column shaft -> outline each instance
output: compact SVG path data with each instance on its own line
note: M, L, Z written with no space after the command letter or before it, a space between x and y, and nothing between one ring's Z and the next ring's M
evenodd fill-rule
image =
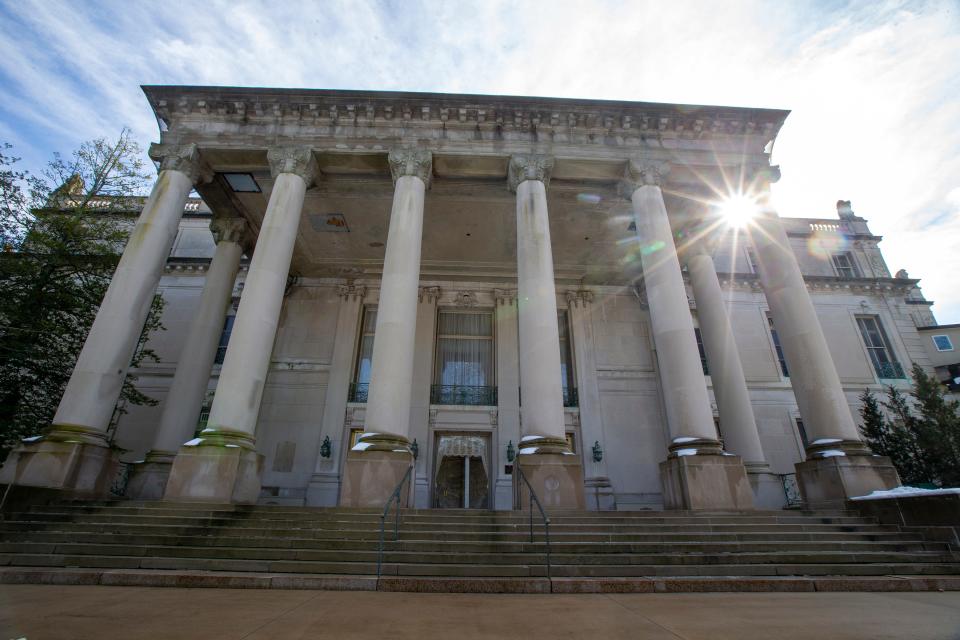
M701 332L719 413L725 449L742 457L746 465L765 464L764 456L740 359L712 258L706 252L699 252L688 258L687 265L696 303Z
M408 441L415 342L424 199L426 186L421 177L405 175L397 178L391 214L377 317L371 367L370 390L366 413L366 431L392 436L403 443Z
M695 338L694 329L671 228L660 187L655 184L642 184L632 192L633 211L639 237L644 284L648 300L651 324L671 441L671 450L718 446L710 405Z
M516 190L517 228L518 291L521 408L521 421L524 438L531 436L565 441L564 420L556 297L553 270L553 263L545 185L541 180L528 180L521 181Z

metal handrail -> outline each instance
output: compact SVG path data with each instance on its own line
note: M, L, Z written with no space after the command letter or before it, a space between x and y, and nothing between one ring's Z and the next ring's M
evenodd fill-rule
M524 473L519 462L513 466L514 471L526 485L528 489L530 497L529 509L530 513L530 542L534 543L533 512L533 505L536 504L544 524L546 551L546 571L551 593L552 593L551 554L549 531L550 520L545 511L531 484ZM517 483L518 501L519 506L519 499L520 485Z
M398 541L399 522L401 505L401 493L403 485L411 479L412 473L414 466L411 464L387 501L380 517L380 529L378 553L377 566L377 581L379 587L379 581L381 577L384 548L385 521L394 500L396 500L397 504L395 519L395 523L394 542Z

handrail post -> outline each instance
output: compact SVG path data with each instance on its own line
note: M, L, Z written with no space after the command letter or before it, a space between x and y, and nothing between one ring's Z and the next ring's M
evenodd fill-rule
M401 492L404 484L411 479L414 466L415 465L411 464L387 501L380 516L380 528L378 554L377 569L377 588L379 588L379 583L382 573L382 561L384 552L385 522L395 498L397 503L395 518L395 533L394 542L399 541L399 521L401 505Z

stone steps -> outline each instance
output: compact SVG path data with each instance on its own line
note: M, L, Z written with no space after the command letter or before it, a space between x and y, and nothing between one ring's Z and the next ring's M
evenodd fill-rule
M314 509L287 507L122 503L62 503L10 514L0 524L0 575L16 581L28 576L77 575L77 571L98 572L100 583L110 571L149 576L152 584L165 582L157 576L183 576L200 571L213 575L243 574L284 576L315 577L313 583L341 576L375 576L381 524L377 509ZM776 578L788 576L960 576L960 561L948 546L844 511L711 513L669 512L592 513L560 510L550 514L551 574L556 579L606 581L730 576ZM534 540L530 540L529 515L513 512L403 510L397 542L389 519L381 575L395 581L390 588L461 590L466 583L477 589L521 590L547 576L543 525L534 520Z

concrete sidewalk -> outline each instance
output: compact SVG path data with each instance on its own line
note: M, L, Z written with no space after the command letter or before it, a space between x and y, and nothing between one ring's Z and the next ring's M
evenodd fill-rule
M817 640L871 639L922 640L960 640L960 593L828 593L540 595L288 591L81 586L0 585L0 640L111 639L252 639L365 638L401 639L550 638L732 640L813 638Z

